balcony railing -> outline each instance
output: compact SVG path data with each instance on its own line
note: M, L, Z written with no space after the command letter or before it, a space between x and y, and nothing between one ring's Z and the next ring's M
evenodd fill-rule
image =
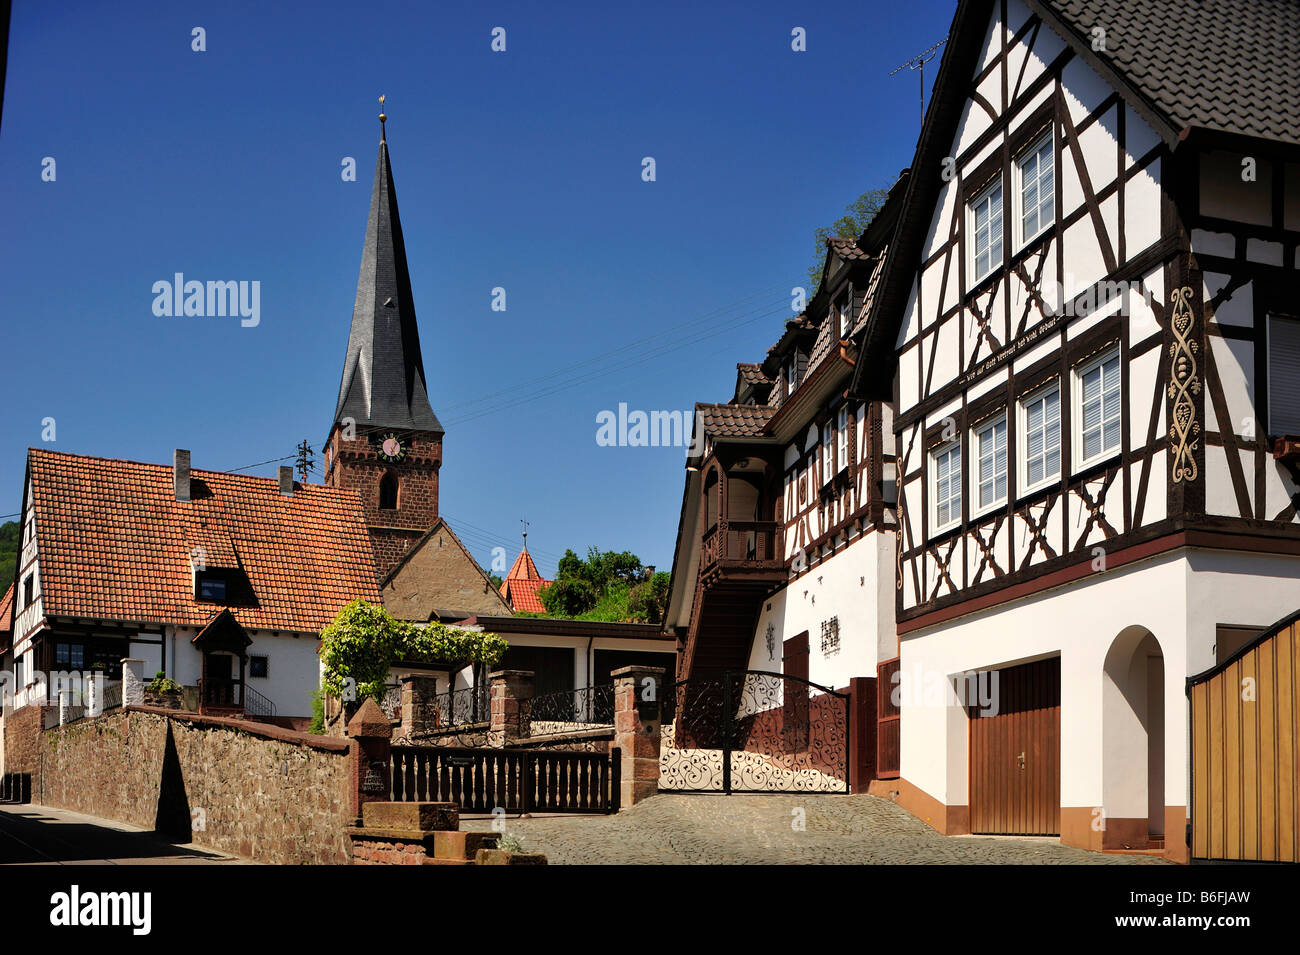
M723 521L706 532L702 540L701 566L706 568L718 564L762 564L779 562L777 543L779 525L773 521Z

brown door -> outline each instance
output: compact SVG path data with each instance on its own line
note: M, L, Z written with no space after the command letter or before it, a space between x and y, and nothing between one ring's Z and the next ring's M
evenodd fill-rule
M215 706L234 706L232 657L225 654L212 653L207 655L204 691L204 703Z
M970 720L970 798L971 832L985 834L1060 835L1060 661L1056 658L979 674L986 696L997 705L984 707L971 694L972 681L968 681L966 699Z
M806 631L783 641L782 672L793 679L782 681L783 711L783 738L788 752L802 752L808 748L809 736L809 690L806 682L809 675L809 635Z

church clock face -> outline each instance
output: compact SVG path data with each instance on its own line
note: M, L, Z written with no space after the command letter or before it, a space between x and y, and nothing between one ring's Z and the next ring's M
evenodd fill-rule
M403 459L407 452L407 448L396 434L388 433L382 439L379 450L380 457L391 463L395 463Z

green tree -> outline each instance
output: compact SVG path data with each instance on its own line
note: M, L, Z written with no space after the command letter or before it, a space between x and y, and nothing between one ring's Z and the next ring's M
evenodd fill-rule
M830 226L818 228L815 232L815 247L813 263L808 270L808 281L809 297L817 291L825 261L827 239L834 237L856 239L867 227L883 206L889 192L889 188L877 188L866 191L846 207L845 213Z
M627 609L630 618L637 622L661 624L667 607L671 575L666 572L657 572L650 578L632 587L628 597Z
M16 522L10 521L0 524L0 595L12 583L19 549L19 533L20 525Z
M660 596L666 597L668 574L656 574L652 580L646 580L646 570L637 556L630 552L602 551L595 547L589 547L586 558L580 558L569 548L559 562L555 581L539 593L548 616L609 621L640 621L657 623L662 616L662 608L656 609Z

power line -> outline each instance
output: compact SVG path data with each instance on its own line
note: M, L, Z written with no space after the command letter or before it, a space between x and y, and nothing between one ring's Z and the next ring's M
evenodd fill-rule
M708 331L695 336L676 340L671 343L632 358L610 365L586 375L575 378L520 396L501 400L505 393L485 397L482 401L498 400L493 406L469 413L457 418L448 419L449 424L461 424L512 408L521 401L546 397L629 369L661 357L670 353L728 332L739 326L770 318L783 312L785 307L778 307L770 311L753 314L735 322L730 326Z
M742 308L747 308L756 300L762 300L776 294L783 285L777 285L754 293L736 302L718 308L655 333L562 367L552 372L486 395L456 403L441 405L444 411L470 406L543 383L589 366L595 363L646 344L656 341L681 329L698 328L702 322L718 321L719 317Z

